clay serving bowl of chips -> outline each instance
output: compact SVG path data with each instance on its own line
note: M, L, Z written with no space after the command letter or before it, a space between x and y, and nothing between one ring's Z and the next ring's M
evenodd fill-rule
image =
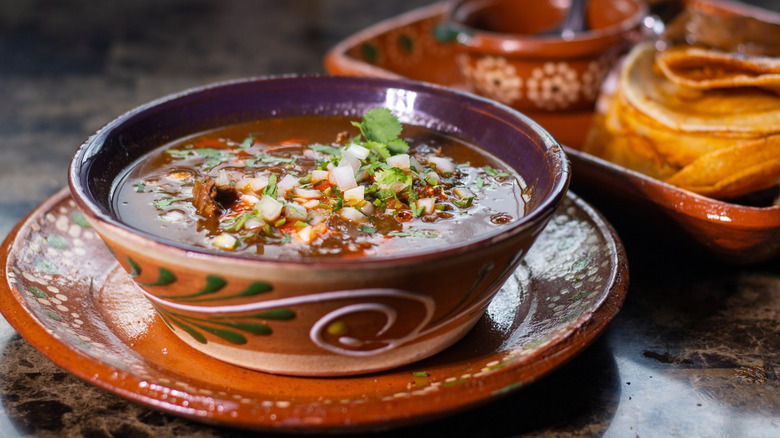
M566 193L570 175L567 157L554 139L529 118L497 102L447 88L406 80L326 76L300 76L241 80L202 87L154 101L117 118L88 139L75 154L68 175L75 202L162 319L181 340L207 355L255 370L292 375L331 376L367 373L404 365L432 355L455 343L471 329L508 276L513 272ZM373 123L393 114L403 126L400 138ZM157 162L154 158L175 166L154 177L134 174ZM343 124L307 149L318 126L335 121ZM193 235L203 236L204 245L193 244L179 236L190 214ZM246 130L233 142L225 126L238 126ZM331 245L340 234L357 236L355 241ZM449 150L466 152L470 159L446 157ZM300 121L286 138L279 134ZM149 220L132 219L149 213ZM341 185L358 181L358 187ZM344 254L330 252L338 246Z

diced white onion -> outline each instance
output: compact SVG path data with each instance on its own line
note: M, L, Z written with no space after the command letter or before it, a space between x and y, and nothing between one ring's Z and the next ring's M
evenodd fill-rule
M351 207L346 207L340 210L340 214L342 218L348 221L353 222L358 224L367 222L368 218L363 213L356 209Z
M417 173L422 173L424 170L423 166L413 157L410 156L410 163L411 165Z
M348 202L362 201L364 198L365 188L362 186L358 186L351 189L344 191L343 194L344 200Z
M351 155L345 153L342 157L338 164L338 167L342 167L349 166L353 171L353 173L357 172L361 167L361 163L359 159Z
M288 204L284 206L284 216L289 220L293 220L293 221L297 220L301 221L306 220L307 216L306 210L303 206L296 204Z
M312 178L312 182L317 182L323 180L325 180L329 178L329 172L326 170L313 170L311 174Z
M405 170L409 170L411 166L410 157L408 154L398 154L400 155L391 156L386 159L386 163L391 166L399 168Z
M166 175L168 179L175 181L184 181L190 179L192 176L192 174L188 172L184 171L172 171Z
M363 160L367 158L370 152L369 149L357 144L351 144L347 149L344 154L348 154L360 160Z
M267 176L260 176L255 178L249 178L249 185L252 191L257 192L261 191L267 187L269 180Z
M315 199L314 200L310 200L305 202L302 204L306 209L310 209L318 207L320 205L320 201Z
M439 184L441 181L440 175L435 172L427 172L429 173L425 174L425 179L427 179L429 178L434 180L438 182Z
M471 191L466 188L461 187L457 187L453 189L453 194L462 199L465 198L473 197L474 195Z
M213 240L213 245L219 248L227 250L232 250L236 248L237 239L231 235L226 233L222 233Z
M368 171L365 169L359 169L355 174L355 180L359 182L364 180L368 174Z
M215 180L215 185L218 187L227 187L230 183L230 181L225 170L223 169L219 171L218 176Z
M247 190L251 190L250 182L250 178L242 178L233 186L238 190L244 191Z
M433 155L427 157L429 165L434 166L439 173L453 173L455 170L455 166L452 161L446 158Z
M258 218L252 218L247 220L246 220L243 225L245 229L250 230L252 230L260 228L264 226L266 222Z
M178 210L169 210L159 217L165 222L172 223L184 222L186 216L182 211Z
M256 206L261 214L265 220L270 221L274 221L280 217L283 208L283 204L279 202L275 199L267 195L262 197Z
M325 221L327 217L323 214L319 212L310 211L308 215L308 219L307 222L311 225L313 226L321 223Z
M297 231L298 236L303 242L308 243L312 241L315 236L312 226L307 226Z
M301 198L308 199L316 199L321 198L322 194L319 190L311 189L307 189L299 187L296 187L294 190L295 195Z
M288 174L283 177L281 181L279 181L277 185L277 189L284 194L288 191L299 184L298 179Z
M391 184L390 189L397 193L398 193L404 190L407 186L408 185L400 181L396 181L392 186Z
M332 181L342 192L348 190L357 186L357 181L356 181L353 169L348 166L340 167L335 168L330 172Z
M368 215L372 214L374 210L374 207L372 203L368 202L364 202L362 206L361 205L360 210L363 214Z
M259 202L259 198L253 195L249 195L243 194L245 195L241 195L240 199L243 203L248 205L253 206Z
M423 214L428 215L433 214L435 207L436 199L432 197L419 199L416 202L418 208L423 208Z

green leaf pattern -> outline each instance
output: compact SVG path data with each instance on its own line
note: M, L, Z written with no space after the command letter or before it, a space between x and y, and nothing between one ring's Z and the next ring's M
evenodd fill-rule
M197 342L206 344L208 340L204 333L210 334L236 345L246 344L248 340L242 332L252 335L261 336L269 336L274 332L267 324L268 320L284 321L296 318L295 312L289 309L279 309L239 316L216 316L208 318L200 318L170 311L155 304L155 307L165 323L172 328L177 327L192 336ZM178 295L155 295L160 298L181 303L190 303L214 300L225 300L255 296L273 290L272 286L265 282L254 282L238 292L228 295L214 295L227 287L228 283L223 277L211 274L206 277L204 286L199 290L188 294ZM159 266L157 279L150 283L139 283L147 287L162 286L167 286L178 281L178 277L171 270ZM129 274L133 277L139 276L143 270L140 264L130 257L126 257L129 267Z

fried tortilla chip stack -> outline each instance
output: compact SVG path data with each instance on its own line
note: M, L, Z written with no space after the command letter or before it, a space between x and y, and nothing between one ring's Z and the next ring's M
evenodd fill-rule
M636 45L625 59L614 93L602 96L602 110L597 116L584 146L584 151L682 188L717 199L732 199L780 184L780 58L748 55L687 45L677 45L658 51L650 42Z

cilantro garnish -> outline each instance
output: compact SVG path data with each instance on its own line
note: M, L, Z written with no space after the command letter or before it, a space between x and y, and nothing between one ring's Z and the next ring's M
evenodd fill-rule
M454 204L461 208L467 208L472 206L473 204L474 196L467 196L469 197L464 197L459 199L453 200Z
M399 138L402 131L402 126L400 122L392 113L389 109L380 107L371 109L364 114L362 123L352 122L353 126L358 127L366 141L365 146L374 151L383 158L387 158L391 155L406 153L409 149L408 144L403 140Z
M502 172L495 169L490 166L484 166L484 170L487 175L497 177L503 177L505 178L510 176L510 174L506 172Z
M277 178L276 174L271 174L268 179L269 179L268 184L263 190L262 194L265 196L270 196L273 198L277 198Z
M139 193L143 193L145 190L145 186L142 182L138 182L134 184L135 189L136 187L136 192Z
M224 223L225 227L225 231L231 232L240 230L243 226L246 221L252 218L258 217L258 210L251 210L253 211L243 213L237 216L231 220Z
M359 229L363 232L370 234L374 234L377 232L376 228L364 225Z
M182 158L184 159L192 157L194 154L191 150L173 149L169 149L164 152L177 158Z
M163 210L171 204L177 201L179 201L179 199L174 197L170 197L168 198L163 198L153 201L153 205L159 210Z
M309 149L310 149L317 152L324 153L330 155L336 155L340 153L340 151L338 148L321 144L316 144L309 147Z
M424 230L410 229L406 231L392 231L388 233L388 235L398 237L414 237L435 238L440 237L438 233L432 230Z
M388 186L393 186L395 183L400 182L406 186L411 186L413 181L412 175L407 174L402 170L398 168L388 168L374 174L375 182Z
M242 151L247 149L253 145L255 136L250 134L244 140L238 149Z

